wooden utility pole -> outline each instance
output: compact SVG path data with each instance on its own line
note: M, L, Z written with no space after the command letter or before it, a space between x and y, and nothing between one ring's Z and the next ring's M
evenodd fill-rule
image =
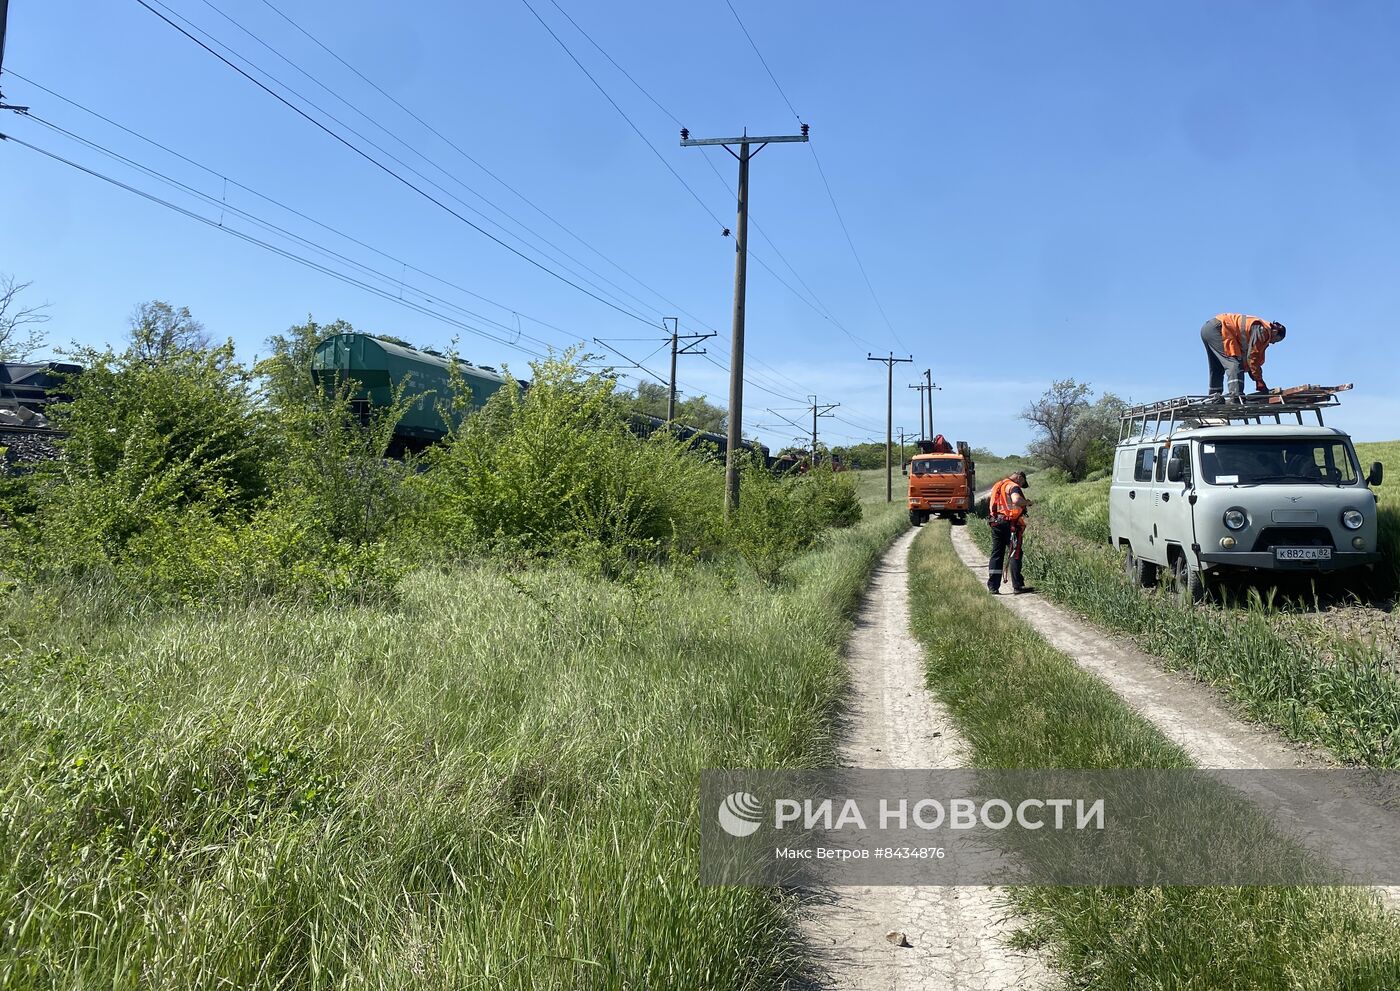
M812 468L816 467L818 463L818 418L822 416L833 416L832 411L842 405L838 403L821 405L817 401L817 397L809 394L808 399L810 405L812 417L811 442L812 458Z
M905 462L905 442L906 431L902 428L900 428L900 456L901 470L903 474Z
M898 363L913 362L912 356L900 359L893 356L891 351L888 357L878 357L868 354L868 360L883 362L887 364L887 427L886 450L887 502L892 502L892 447L893 443L892 410L893 365Z
M671 355L667 415L666 420L671 423L676 417L677 383L677 355L688 354L706 355L706 350L695 351L691 349L701 341L716 336L716 333L678 335L678 317L663 317L663 326L669 326L671 332L670 337ZM688 340L692 342L678 349L678 345L680 340Z
M750 137L745 133L742 137L691 139L687 128L681 130L681 147L720 145L739 161L739 179L737 195L736 252L734 289L730 389L726 459L725 513L738 507L740 482L736 454L742 442L742 408L749 184L749 160L769 143L808 142L808 125L802 123L800 135ZM730 145L739 146L737 154Z

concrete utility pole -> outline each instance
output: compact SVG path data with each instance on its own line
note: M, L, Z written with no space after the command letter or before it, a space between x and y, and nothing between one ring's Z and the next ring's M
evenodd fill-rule
M900 457L901 469L903 473L905 462L905 442L906 431L901 427L899 431L900 437Z
M887 502L892 502L892 446L893 442L892 411L892 393L893 366L898 363L913 362L912 356L901 359L895 357L891 351L888 357L878 357L868 354L868 360L883 362L887 364L887 427L886 450Z
M934 435L933 404L933 391L937 389L941 392L941 388L931 381L931 369L926 369L924 375L926 382L925 389L927 393L928 413L928 437L931 439Z
M818 463L818 451L817 447L818 429L818 417L823 416L833 416L832 411L842 405L837 403L822 405L817 403L817 397L809 394L808 399L811 408L812 418L811 443L812 455L812 468L816 467Z
M731 138L692 139L686 127L680 131L682 147L722 145L739 163L739 177L737 197L736 250L730 389L726 463L725 512L737 508L739 497L739 475L735 454L742 442L741 420L742 409L749 183L749 160L769 143L808 142L808 125L802 123L800 135L751 137L747 135ZM737 145L740 149L737 154L730 145Z
M920 427L920 439L926 439L925 426L925 418L924 413L925 409L924 398L923 394L926 386L922 383L908 385L908 388L917 390L919 395Z
M671 352L667 421L675 421L677 393L677 356L683 354L707 354L706 350L695 351L691 349L701 341L716 336L716 333L678 335L678 317L663 317L663 326L667 326L669 320ZM679 340L688 340L692 342L678 349Z

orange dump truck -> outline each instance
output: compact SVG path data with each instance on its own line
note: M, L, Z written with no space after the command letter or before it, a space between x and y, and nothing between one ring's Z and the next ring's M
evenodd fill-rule
M927 522L930 517L951 518L955 524L965 523L967 513L973 509L975 498L975 465L971 450L966 442L959 441L955 448L939 434L931 441L918 441L918 452L905 468L908 479L908 507L911 524L917 526Z

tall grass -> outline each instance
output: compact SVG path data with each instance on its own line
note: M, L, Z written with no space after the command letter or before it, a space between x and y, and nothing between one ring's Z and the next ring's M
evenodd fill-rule
M1033 919L1020 940L1041 945L1064 977L1066 987L1096 989L1150 988L1155 989L1390 989L1400 984L1400 925L1362 890L1315 888L1156 888L1022 887L1009 893L1016 907ZM1182 751L1126 706L1107 686L1045 643L1032 629L990 598L953 553L946 526L928 526L916 542L910 564L913 627L927 648L928 683L949 708L971 746L974 763L983 767L1100 768L1186 767L1190 763Z
M640 571L627 583L603 583L561 567L517 571L493 563L408 574L398 602L322 609L280 601L146 615L119 599L33 596L7 616L12 640L0 670L0 987L141 988L774 988L803 967L786 903L766 891L698 886L697 772L705 766L813 766L829 758L830 717L845 678L839 648L870 567L904 521L897 505L835 535L791 566L792 583L777 589L723 563Z

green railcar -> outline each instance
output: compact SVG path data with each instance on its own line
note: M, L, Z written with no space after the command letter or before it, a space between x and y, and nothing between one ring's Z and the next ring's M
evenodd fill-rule
M312 374L316 381L331 389L348 378L358 385L351 398L364 411L387 408L392 404L394 388L401 388L408 406L396 429L396 438L404 447L417 448L443 439L448 429L439 406L450 396L450 359L360 333L345 333L331 336L317 346L312 359ZM471 409L478 409L509 380L493 371L458 360L457 364L462 378L471 390Z

